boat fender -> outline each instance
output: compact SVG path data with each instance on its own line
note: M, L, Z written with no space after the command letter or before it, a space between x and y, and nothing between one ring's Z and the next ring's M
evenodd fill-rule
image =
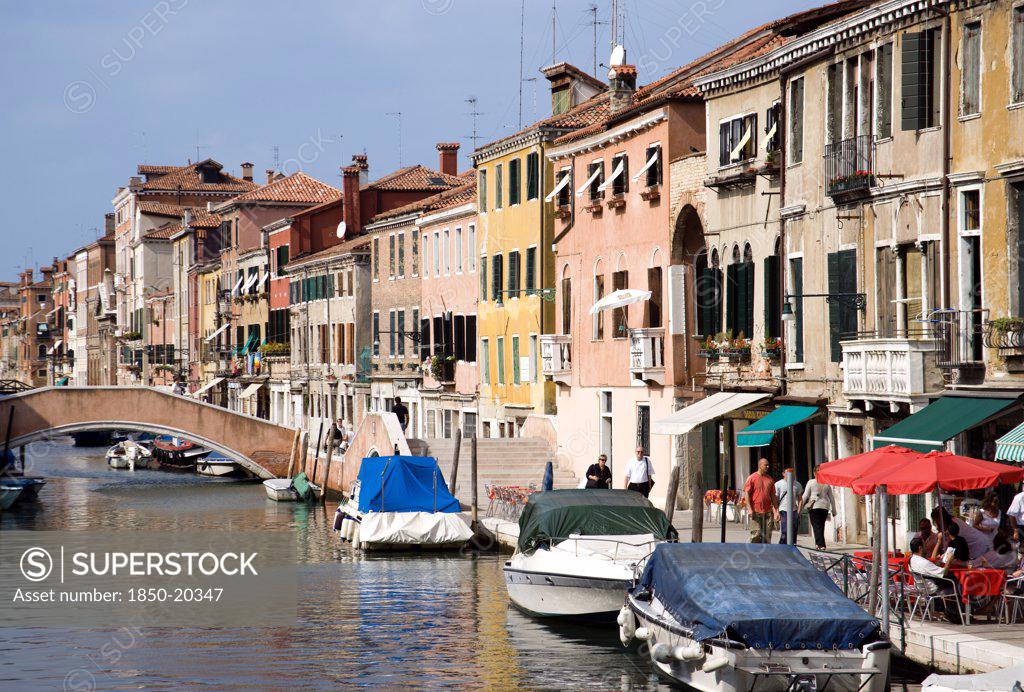
M721 656L714 656L706 660L702 667L702 671L705 673L711 673L721 669L729 665L730 661L728 657L719 655Z
M624 647L628 647L631 642L633 638L633 632L628 631L625 625L621 626L619 631L620 641Z
M652 659L659 663L666 664L670 662L672 658L672 649L667 643L661 642L654 645L651 650L651 655Z
M635 617L628 605L623 605L618 614L617 618L617 622L620 626L629 623L633 625L635 630Z
M338 530L340 539L343 541L347 540L347 534L350 522L349 518L345 515L341 515L340 529Z
M343 515L339 508L335 513L333 525L333 531L339 531L343 525L346 515Z
M634 636L638 639L642 641L648 641L652 637L653 633L649 628L645 627L641 627L636 630Z
M684 661L692 661L702 658L704 654L703 649L700 645L696 644L685 645L676 646L673 650L673 655L677 660Z

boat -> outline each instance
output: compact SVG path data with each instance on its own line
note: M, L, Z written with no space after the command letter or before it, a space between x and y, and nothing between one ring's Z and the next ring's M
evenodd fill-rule
M190 441L177 438L159 437L152 441L153 455L159 463L159 468L177 471L195 471L197 462L211 454L211 450L197 445Z
M0 481L5 486L15 485L20 487L22 491L16 498L16 502L31 502L37 499L40 491L46 483L45 478L30 476L3 476Z
M845 596L826 574L814 568L794 545L665 543L657 547L630 591L618 618L622 643L641 640L658 671L698 690L746 691L751 690L866 690L872 692L888 690L890 643L883 634L878 621Z
M450 492L434 457L388 456L362 458L357 480L352 485L347 500L336 510L335 525L342 539L363 550L402 549L426 549L433 550L456 549L462 547L473 535L468 518L464 514L458 501Z
M211 476L227 476L239 472L242 468L239 463L223 457L218 457L209 456L199 459L196 463L196 470L200 475Z
M637 569L660 543L678 537L665 514L640 494L632 491L599 489L574 489L533 493L520 516L517 551L504 565L505 584L512 604L533 616L613 620L623 603L626 591L631 587Z
M135 470L141 468L149 468L152 463L153 453L145 446L130 440L125 440L110 447L106 455L108 463L112 468L119 469Z
M269 499L280 502L292 502L317 498L320 487L308 482L304 472L300 472L294 479L282 478L264 480L263 485Z
M986 673L958 675L950 675L932 674L922 682L922 692L1003 692L1013 690L1019 692L1024 684L1024 664Z
M23 492L23 488L19 485L9 484L5 481L0 481L0 512L10 508Z

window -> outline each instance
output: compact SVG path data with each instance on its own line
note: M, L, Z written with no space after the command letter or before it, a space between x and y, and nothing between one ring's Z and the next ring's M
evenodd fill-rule
M538 363L539 347L538 336L534 334L529 336L529 355L530 365L529 378L532 383L538 381Z
M972 22L964 25L961 51L962 57L961 88L961 116L967 116L980 113L981 79L981 22Z
M728 264L727 273L726 297L727 301L726 312L726 329L732 337L737 337L751 338L753 333L754 268L752 260Z
M561 296L562 300L561 311L561 334L566 335L571 334L571 278L566 276L562 279L561 286Z
M405 274L405 234L400 232L397 236L397 242L398 268L397 272L399 278L404 278Z
M941 98L938 92L941 81L936 73L939 68L937 57L939 29L931 29L919 32L908 32L903 35L901 60L902 66L901 97L901 130L912 131L933 127L937 124Z
M424 233L422 237L422 244L424 251L422 258L422 267L421 272L424 278L428 278L430 274L427 263L427 257L426 253L429 248L429 234Z
M520 253L517 251L511 251L508 255L508 295L513 298L519 296L520 282Z
M488 295L488 286L487 263L486 256L482 256L480 259L480 272L479 276L480 280L480 302L486 302Z
M289 245L283 245L276 248L275 253L275 276L285 276L286 272L285 268L289 260Z
M626 338L627 321L628 315L627 308L623 307L621 308L616 308L613 313L613 338ZM613 292L628 288L628 272L624 270L615 272L612 276L613 283L612 288Z
M512 355L513 377L513 385L521 385L521 372L519 356L520 350L520 338L517 334L512 337Z
M397 333L395 337L397 341L397 352L399 356L404 357L405 355L405 309L401 309L397 311Z
M644 455L650 455L650 426L651 422L650 409L650 405L646 404L638 404L636 409L637 419L636 429L637 431L637 447L642 449Z
M652 267L648 269L648 289L651 293L650 299L645 302L646 326L652 328L658 328L662 327L662 267Z
M463 270L463 232L461 227L455 229L455 242L454 246L455 256L455 271L457 274L461 274Z
M1014 104L1024 102L1024 6L1018 6L1013 10L1012 29L1012 58L1011 77L1012 81L1011 90L1011 99Z
M521 160L517 158L509 161L509 204L513 206L520 203L521 187Z
M436 230L433 235L434 242L433 245L433 254L434 276L440 276L441 258L440 232Z
M719 131L720 141L719 166L724 167L755 158L757 154L757 114L749 114L732 118L721 122Z
M483 384L491 385L490 370L489 345L489 340L483 337L480 341L480 352L481 380Z
M394 278L396 274L396 252L395 237L393 234L388 237L389 245L389 277Z
M592 179L589 188L589 199L593 201L603 197L603 192L600 188L604 181L604 165L603 161L597 161L588 165L588 179Z
M486 213L487 209L487 194L488 190L487 185L487 170L483 170L479 172L478 185L478 208L480 213Z
M766 141L765 150L770 153L774 152L778 152L781 140L779 126L779 122L781 111L781 103L776 102L766 111L766 123L765 127Z
M475 225L470 225L468 229L467 251L468 271L472 272L476 270L476 230Z
M619 196L628 192L628 177L629 173L628 160L628 156L624 153L614 156L612 162L612 170L615 171L621 164L622 170L615 178L612 184L612 192L613 196Z
M389 350L388 355L393 358L396 354L397 351L396 346L396 314L394 310L389 310Z
M528 247L526 253L525 280L525 288L528 295L532 295L537 290L536 271L536 263L537 247Z
M497 337L496 342L497 375L497 380L498 384L505 384L505 374L504 351L504 337Z
M419 269L419 235L414 232L411 235L411 255L412 275L417 277Z
M379 349L380 345L379 341L380 331L380 317L379 312L373 312L373 356L379 356Z
M802 270L803 266L803 258L791 258L790 263L791 292L794 296L791 304L794 314L792 344L793 361L801 364L804 359L803 328L803 300L801 296L803 292Z
M426 361L432 353L431 326L431 322L430 318L424 318L419 321L420 349L420 361Z
M533 200L539 198L539 177L540 173L539 166L539 155L536 153L532 153L527 156L527 191L526 196L527 200Z
M476 315L467 315L465 318L465 360L468 362L476 362L477 358L477 319Z
M713 254L710 266L708 266L705 253L701 253L698 257L696 270L698 274L696 289L696 299L698 314L698 330L701 335L707 337L715 337L721 328L722 318L723 299L722 274L717 261L717 254Z
M446 228L443 232L443 247L442 252L445 276L451 274L451 243L450 230Z
M651 187L657 186L662 183L663 173L663 164L661 148L661 144L655 144L647 147L645 155L647 163L650 163L653 157L654 161L648 165L645 174L645 187Z
M502 191L503 183L503 173L502 164L497 164L495 167L495 202L494 209L501 209L503 205L503 189Z
M557 207L567 207L571 205L572 186L571 179L572 173L571 169L566 168L559 172L558 179L558 184L561 184L563 180L570 179L570 181L560 188L556 200Z
M976 189L962 192L962 201L963 217L961 231L979 231L981 226L980 203L980 191Z
M596 312L593 316L592 338L595 340L603 339L604 333L604 310ZM597 273L594 278L594 304L604 297L605 278L603 273Z
M878 47L876 53L876 88L877 92L876 125L877 136L882 139L892 137L892 109L893 43L885 43Z
M379 257L380 253L379 242L379 237L375 237L373 241L373 278L375 281L379 280Z
M765 321L765 336L769 338L781 338L781 315L782 305L781 278L780 271L781 267L779 255L775 254L764 258L764 299Z
M829 253L827 257L828 283L828 294L856 293L857 287L856 250L844 250L834 253ZM857 309L844 302L835 301L828 304L830 332L830 354L832 362L841 362L842 358L841 341L848 336L857 332L858 324Z
M826 134L828 143L834 144L843 140L844 136L843 118L844 108L843 69L843 63L833 63L828 66L827 75L827 95Z
M803 122L804 100L804 79L801 77L792 81L790 85L789 134L789 161L794 164L802 162L803 152Z
M500 254L492 257L492 299L500 305L503 301L503 259Z

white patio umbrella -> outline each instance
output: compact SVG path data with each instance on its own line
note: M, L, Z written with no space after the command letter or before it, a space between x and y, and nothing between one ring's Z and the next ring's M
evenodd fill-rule
M614 309L645 301L650 299L652 294L651 291L645 291L637 289L621 289L611 293L597 301L590 309L589 313L592 315L604 310Z

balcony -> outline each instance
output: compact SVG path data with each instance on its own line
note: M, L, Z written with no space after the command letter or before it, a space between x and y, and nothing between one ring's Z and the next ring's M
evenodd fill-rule
M665 385L664 344L664 328L659 328L630 329L630 370L633 386L644 386L648 383Z
M571 349L571 336L567 335L549 334L540 336L542 375L548 380L567 385L571 385L571 368L572 364Z
M838 202L848 201L867 195L874 182L873 163L873 142L870 136L862 135L837 142L826 146L825 155L826 187L828 195Z
M843 354L843 393L848 399L887 402L894 411L900 403L910 403L943 388L943 376L938 363L943 350L941 340L934 338L890 338L868 335L852 340L841 342Z

